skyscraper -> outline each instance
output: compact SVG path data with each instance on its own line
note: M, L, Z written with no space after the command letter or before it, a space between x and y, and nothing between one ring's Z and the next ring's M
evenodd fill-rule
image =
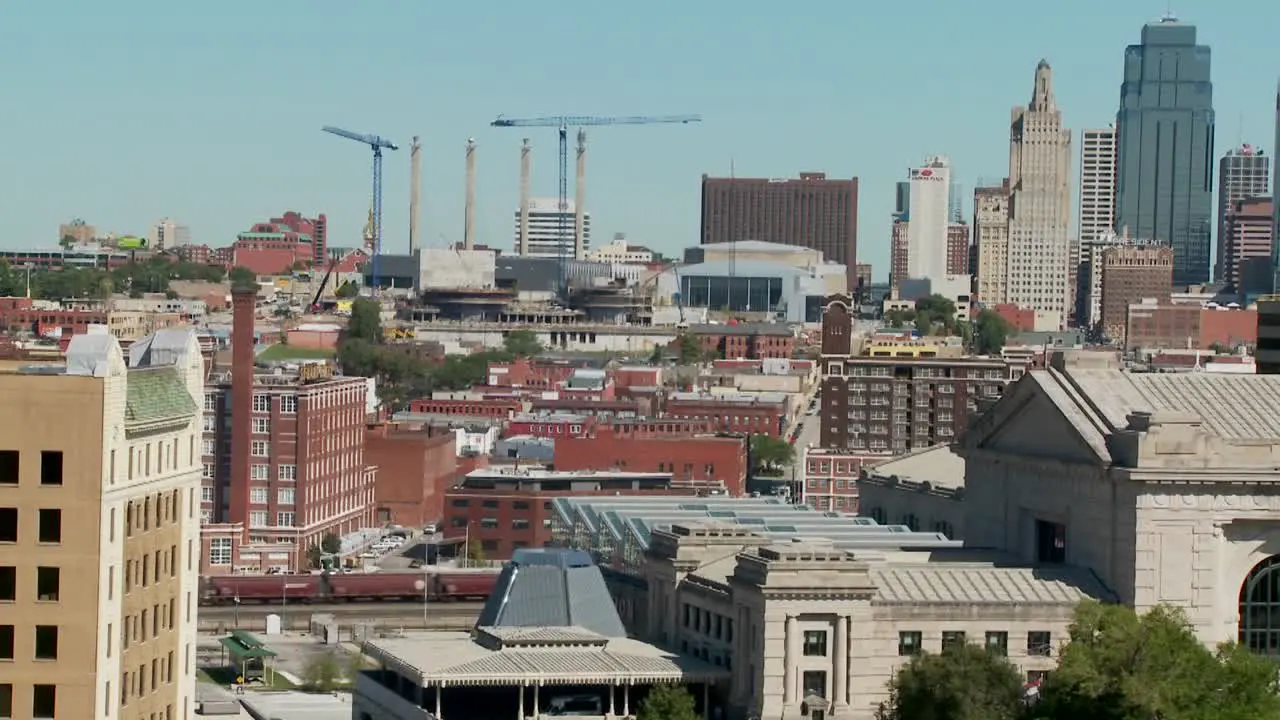
M560 211L558 198L531 198L529 202L528 221L528 235L525 255L533 257L556 258L564 257L574 259L576 250L576 206L574 200L568 200L565 211ZM584 212L582 248L591 250L591 212ZM520 244L521 214L518 208L513 213L514 223L513 247L518 248Z
M1115 231L1116 151L1117 130L1113 126L1108 128L1083 130L1081 134L1078 236L1081 260L1083 260L1085 246Z
M1041 60L1035 70L1033 94L1029 105L1014 107L1011 112L1009 174L1010 194L1007 301L1020 307L1055 314L1060 327L1065 327L1070 310L1072 246L1069 234L1071 213L1070 172L1071 132L1062 126L1061 112L1056 106L1052 84L1052 71L1047 61Z
M1008 277L1009 187L1007 179L998 184L980 182L974 192L975 202L973 232L973 243L977 250L977 275L976 290L978 299L989 307L1007 303Z
M1274 279L1273 284L1273 291L1280 286L1280 202L1276 202L1273 196L1272 262ZM1278 81L1276 98L1275 143L1273 150L1280 147L1280 83ZM1273 164L1273 176L1272 189L1280 189L1280 162Z
M907 276L912 279L928 279L939 281L946 277L950 196L950 166L947 157L935 156L928 159L923 167L910 169L910 195L907 244L908 248Z
M1231 273L1224 262L1228 254L1227 246L1231 230L1233 209L1240 201L1267 196L1269 192L1269 182L1270 158L1264 154L1261 149L1247 143L1227 152L1219 161L1218 176L1218 195L1217 248L1214 266L1214 280L1225 280L1227 275Z
M1212 219L1214 118L1209 47L1196 44L1196 28L1169 15L1142 28L1141 43L1126 48L1124 74L1117 120L1118 129L1117 230L1126 226L1132 236L1170 245L1174 251L1173 283L1180 285L1208 281Z

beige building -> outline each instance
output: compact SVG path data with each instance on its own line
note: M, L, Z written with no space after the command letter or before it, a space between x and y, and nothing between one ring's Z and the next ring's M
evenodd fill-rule
M1008 295L1005 301L1021 308L1039 310L1056 315L1058 327L1065 328L1071 307L1073 267L1076 263L1069 234L1071 217L1070 166L1071 132L1063 127L1061 112L1056 106L1050 65L1042 59L1036 69L1033 95L1029 105L1016 107L1012 110L1010 137L1009 182L1011 191L1007 271Z
M978 300L988 307L1006 303L1008 296L1009 202L1009 190L1007 181L1001 185L976 188L973 233L973 242L978 252L976 291Z
M0 718L172 719L191 717L193 708L198 547L199 428L203 367L195 335L188 331L163 331L134 344L127 362L116 339L103 331L73 337L63 365L0 367L0 405L5 406L0 454L0 608Z
M1107 128L1089 129L1081 131L1079 194L1078 238L1080 247L1100 240L1115 232L1115 202L1116 188L1117 130L1112 126ZM1086 258L1079 256L1078 261L1083 262Z

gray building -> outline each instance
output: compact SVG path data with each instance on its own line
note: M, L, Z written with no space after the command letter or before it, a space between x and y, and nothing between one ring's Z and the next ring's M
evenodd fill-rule
M1218 193L1217 250L1214 267L1214 280L1222 280L1226 274L1223 262L1226 255L1226 243L1229 236L1230 215L1233 205L1241 200L1269 196L1270 159L1260 147L1245 144L1230 150L1220 159L1218 169Z
M1196 44L1196 28L1171 16L1144 26L1140 43L1126 48L1118 121L1119 145L1116 229L1128 227L1129 235L1171 245L1175 253L1173 282L1178 285L1208 281L1213 217L1213 167L1214 117L1210 71L1210 47Z

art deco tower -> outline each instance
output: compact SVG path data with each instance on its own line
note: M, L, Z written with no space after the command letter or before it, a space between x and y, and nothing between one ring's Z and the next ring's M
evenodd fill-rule
M1070 236L1071 196L1070 180L1071 132L1065 128L1053 94L1052 71L1047 61L1042 60L1036 68L1033 94L1029 105L1013 108L1011 115L1009 181L1009 221L1007 302L1023 307L1055 314L1061 327L1066 325L1070 304L1070 265L1073 260Z

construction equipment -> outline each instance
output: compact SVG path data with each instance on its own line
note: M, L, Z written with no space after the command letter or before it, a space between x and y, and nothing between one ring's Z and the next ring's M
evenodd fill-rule
M336 253L331 256L330 261L311 302L309 308L311 312L318 312L321 308L321 297L332 276L339 261L338 255Z
M372 186L372 197L374 221L370 284L376 293L379 286L379 258L381 250L382 210L382 149L399 150L398 146L392 142L377 135L357 133L330 126L323 126L322 131L362 143L369 146L373 153Z
M570 127L620 125L685 124L701 122L702 118L698 115L648 116L630 116L608 117L563 115L534 118L507 118L501 115L491 123L492 127L510 128L519 127L558 127L559 139L558 218L559 277L560 293L567 294L567 256L569 223L568 218L568 167L569 143L568 136Z

